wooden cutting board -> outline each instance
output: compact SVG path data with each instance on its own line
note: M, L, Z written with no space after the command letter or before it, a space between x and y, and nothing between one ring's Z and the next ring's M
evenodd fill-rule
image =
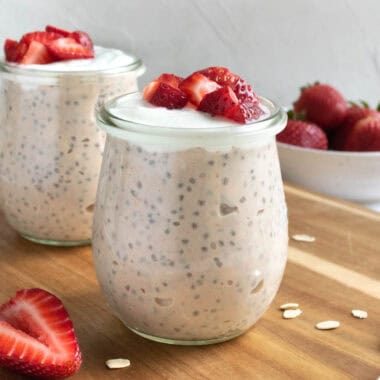
M0 214L0 302L4 302L20 288L39 287L47 289L60 297L69 311L74 322L84 358L82 369L71 379L292 379L362 379L375 380L380 374L380 214L346 203L314 194L291 186L285 186L289 211L290 234L305 233L316 237L314 244L290 240L289 259L282 285L273 303L262 319L246 334L234 340L217 345L198 347L169 346L148 341L130 332L111 314L99 289L93 268L90 247L74 248L50 248L31 243L19 237L6 223ZM278 307L285 302L299 302L304 314L294 320L283 320ZM129 358L132 367L118 370L107 370L104 360L117 357ZM328 319L339 320L342 327L331 331L320 331L314 328L315 323ZM368 319L361 320L351 317L351 309L362 309L368 311ZM22 379L25 377L0 369L0 380Z

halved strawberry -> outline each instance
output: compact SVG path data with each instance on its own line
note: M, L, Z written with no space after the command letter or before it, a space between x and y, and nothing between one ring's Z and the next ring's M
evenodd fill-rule
M175 88L166 83L159 82L153 81L157 83L155 83L154 87L150 87L152 92L150 96L149 102L154 105L162 107L165 107L169 109L176 109L183 108L187 104L188 98L184 92L177 88Z
M154 79L159 82L168 84L173 87L178 88L179 88L179 84L183 81L183 78L175 75L173 74L163 73L158 78Z
M10 39L6 39L4 43L4 50L6 61L11 62L16 62L17 58L17 52L18 42Z
M249 98L242 103L240 103L228 109L224 115L229 118L240 123L248 123L258 119L264 112L256 102L252 102Z
M82 362L81 354L70 318L61 301L49 292L40 289L19 290L14 297L0 307L0 365L27 375L42 378L62 378L70 376L77 372Z
M87 49L72 38L67 37L65 38L59 38L48 43L47 46L48 48L54 55L56 57L63 60L70 59L89 58L93 58L94 56L93 52Z
M66 37L69 36L70 32L65 30L51 25L47 25L45 28L45 31L48 32L52 32L60 34L62 37Z
M186 93L189 99L194 105L198 106L202 100L205 95L216 90L221 87L221 86L214 81L210 80L204 75L198 72L195 72L186 78L179 84L179 88Z
M222 86L229 86L233 88L240 77L234 74L228 69L224 67L212 66L198 71L198 72L215 82Z
M254 103L258 103L259 101L258 97L257 96L254 92L252 86L242 78L239 78L233 87L233 90L240 102L244 102L248 100Z
M85 32L81 31L75 31L71 33L70 33L68 37L72 38L78 43L88 50L92 52L93 52L94 49L92 40L89 35Z
M53 61L53 58L49 51L44 44L41 43L36 41L31 41L28 47L26 52L23 56L19 62L21 64L44 64L49 63Z
M23 36L20 42L25 42L28 46L32 41L36 41L41 43L45 45L50 42L54 40L63 37L59 34L54 32L39 31L28 33L24 35Z
M212 115L225 115L228 110L239 102L231 87L227 86L216 90L204 96L197 109L200 111L206 112Z

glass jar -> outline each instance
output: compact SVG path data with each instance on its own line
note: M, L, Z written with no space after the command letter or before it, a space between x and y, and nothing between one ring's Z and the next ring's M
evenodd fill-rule
M98 279L111 308L126 326L141 336L161 342L188 345L199 345L225 341L244 333L261 317L272 301L278 289L286 263L288 238L287 214L276 146L275 135L286 125L286 113L269 100L262 98L261 102L269 109L267 118L248 125L211 128L169 128L164 125L143 125L120 118L116 111L131 94L108 102L98 114L98 125L108 134L100 177L93 226L93 255Z
M111 97L137 90L137 78L144 70L143 62L131 56L131 64L108 70L55 71L40 69L24 68L20 65L0 63L0 205L8 222L19 234L28 239L39 243L64 246L88 244L90 240L96 190L105 140L105 134L95 126L95 108Z

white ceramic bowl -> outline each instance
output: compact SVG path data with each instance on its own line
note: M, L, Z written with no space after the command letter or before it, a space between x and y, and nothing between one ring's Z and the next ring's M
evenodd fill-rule
M367 207L380 211L380 152L353 152L327 151L305 148L277 142L283 179L289 182L297 184L311 190L360 203Z

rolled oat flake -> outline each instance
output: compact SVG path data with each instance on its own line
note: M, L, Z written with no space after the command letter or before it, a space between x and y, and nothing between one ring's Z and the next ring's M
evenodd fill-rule
M323 321L316 324L315 327L320 330L329 330L338 328L340 326L340 322L338 321L329 320L327 321Z
M368 313L366 311L357 309L355 309L351 311L353 317L354 316L355 318L362 319L366 319L368 317Z
M110 359L105 362L106 366L110 369L118 369L125 368L130 366L130 360L121 358L118 358L114 359Z
M292 234L292 239L296 241L307 242L315 242L316 238L313 236L312 236L305 234L294 234L293 236Z

